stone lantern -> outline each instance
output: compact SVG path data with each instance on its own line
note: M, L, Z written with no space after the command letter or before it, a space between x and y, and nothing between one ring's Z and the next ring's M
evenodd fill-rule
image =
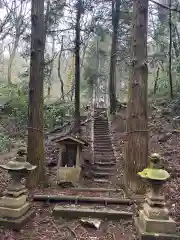
M20 148L17 153L17 156L5 165L0 165L1 169L7 170L11 177L7 190L4 192L4 196L0 198L0 225L2 225L16 230L21 228L24 223L32 216L33 212L30 207L30 203L27 200L27 198L28 192L25 186L22 182L22 178L26 177L28 172L33 170L37 167L30 164L30 163L26 161L26 148Z
M142 210L140 210L138 218L135 218L135 225L136 225L140 240L151 240L158 239L167 240L180 239L180 237L176 235L176 224L174 220L169 216L169 212L165 205L164 195L161 194L161 189L163 185L167 180L170 176L168 172L161 168L161 159L159 154L155 153L151 155L149 168L145 169L137 174L150 183L151 187L151 191L147 195L146 202L145 202Z

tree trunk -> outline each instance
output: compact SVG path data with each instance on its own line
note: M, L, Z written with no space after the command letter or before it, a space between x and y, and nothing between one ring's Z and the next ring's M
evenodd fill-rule
M8 84L10 85L12 82L12 68L14 60L18 46L20 37L20 30L18 26L16 30L17 33L16 34L15 41L13 45L12 50L9 48L10 58L9 56L8 69Z
M172 75L172 16L171 7L172 3L171 5L171 0L169 0L169 10L170 8L169 13L169 72L168 70L169 75L169 79L170 95L171 100L173 97L173 90Z
M53 76L54 63L54 59L53 59L50 64L50 67L48 77L48 92L47 96L49 97L51 96L51 92L53 79L52 80ZM54 58L55 44L55 38L53 34L52 39L52 58Z
M43 94L44 60L45 37L44 20L44 0L32 0L31 19L32 23L31 36L31 51L30 70L29 93L29 112L28 135L28 161L32 164L37 165L37 169L31 174L28 180L28 187L34 187L39 183L44 180L45 175L44 168L44 154L43 131Z
M147 81L148 77L147 56L147 38L148 16L148 0L134 0L133 8L132 33L132 53L131 60L132 58L131 74L129 84L128 109L127 107L127 139L125 157L126 166L125 169L125 182L127 190L131 190L131 193L145 193L145 187L142 182L142 180L138 177L137 173L147 167L148 163L148 128L147 105Z
M22 35L26 28L27 27L22 25L24 24L23 17L24 19L23 13L23 9L25 6L23 5L23 1L21 1L20 9L18 15L19 16L15 16L15 37L14 42L11 50L9 47L10 59L9 57L8 70L8 84L10 85L12 82L12 69L13 63L16 53L19 44L20 36Z
M62 41L61 48L58 59L58 76L60 81L61 87L61 97L63 101L65 100L64 91L64 83L61 76L61 58L63 51L63 35L62 37Z
M80 24L81 12L82 4L81 0L78 0L76 7L77 7L76 20L76 25L75 30L76 34L75 43L75 128L77 132L80 132Z
M120 14L120 8L121 0L112 0L112 22L113 30L112 39L111 50L110 69L110 76L109 87L110 105L110 114L115 114L116 110L116 63L117 57L116 53L117 49L117 44L118 30Z
M72 102L73 101L74 93L75 86L75 82L73 80L70 92L70 101Z
M153 89L154 96L156 94L158 85L159 75L160 68L159 65L156 72L156 76L154 84L154 91Z

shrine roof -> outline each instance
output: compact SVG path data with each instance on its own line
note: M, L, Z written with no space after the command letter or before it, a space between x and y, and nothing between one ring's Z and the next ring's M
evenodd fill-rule
M59 137L55 137L52 141L55 141L57 143L65 142L65 141L69 140L73 142L77 142L75 143L82 145L87 146L89 145L87 141L84 140L78 136L77 136L67 135L69 136L64 136L60 137L59 135Z

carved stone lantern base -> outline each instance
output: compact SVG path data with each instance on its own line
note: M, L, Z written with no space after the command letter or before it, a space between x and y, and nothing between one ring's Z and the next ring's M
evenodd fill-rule
M19 230L33 214L34 212L35 211L31 210L31 206L29 202L27 202L27 194L25 193L20 194L20 196L17 192L16 196L13 196L8 194L4 196L0 199L0 225L2 225L8 228L11 228L15 230Z
M179 237L180 236L176 235L176 225L172 218L170 218L167 220L163 220L151 219L147 217L143 210L141 210L138 218L135 218L135 224L137 231L139 239L140 240L170 240L179 239Z
M20 217L18 218L11 218L13 217L9 218L5 217L4 218L0 218L0 225L6 228L11 229L17 231L18 231L31 219L34 215L35 211L31 209L29 209L28 212L27 212ZM5 209L3 210L6 211L7 214L7 209ZM0 211L2 210L0 207Z

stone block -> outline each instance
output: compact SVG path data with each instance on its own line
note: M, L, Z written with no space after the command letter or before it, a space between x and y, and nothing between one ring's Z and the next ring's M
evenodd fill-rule
M141 224L141 222L139 218L136 218L134 219L137 232L137 240L179 240L180 238L180 236L179 236L176 234L175 233L173 234L157 233L153 232L145 232Z
M146 202L144 205L144 212L147 216L147 217L151 219L168 220L169 218L169 212L167 208L163 208L153 207L149 206Z
M156 201L164 202L165 200L164 196L162 195L155 195L151 192L150 191L147 195L147 199L150 199Z
M16 198L7 196L1 197L0 202L0 207L13 208L19 208L26 203L27 195L22 195Z
M18 197L23 194L27 194L27 189L25 188L21 190L15 190L17 191L12 190L12 191L8 189L9 190L5 190L3 194L6 195L17 197Z
M0 218L18 218L22 216L28 211L30 207L30 203L26 202L28 203L26 203L22 206L20 208L16 208L16 209L4 207L0 207Z
M125 219L132 219L133 213L131 212L122 211L110 210L106 208L98 209L93 209L86 207L80 207L78 208L70 206L67 205L66 207L57 205L53 210L52 215L57 219L60 217L68 218L73 219L73 218L86 217L90 217L104 219L114 219L118 220L122 218Z
M33 217L34 217L35 213L36 212L32 209L31 209L27 211L24 215L20 217L15 219L16 218L0 218L0 226L2 226L8 229L10 229L18 231Z
M152 232L159 233L170 234L174 234L176 231L176 226L175 221L171 218L170 218L167 220L153 219L149 219L146 215L143 210L140 210L139 217L141 224L141 225L145 232L154 233Z
M146 201L148 204L149 205L153 207L158 206L156 207L161 207L161 208L165 207L165 202L164 201L152 200L148 198L147 197Z
M9 192L10 191L14 191L18 192L24 190L26 190L26 187L25 186L21 184L21 182L17 183L10 183L8 187Z
M81 169L80 167L61 167L57 169L57 183L67 182L76 183L79 181L79 180Z

